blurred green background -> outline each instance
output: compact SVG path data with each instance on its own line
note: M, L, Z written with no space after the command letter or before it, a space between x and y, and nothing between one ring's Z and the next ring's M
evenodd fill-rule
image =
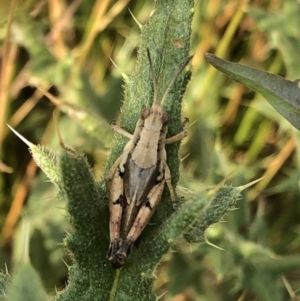
M182 261L183 271L197 267L192 279L193 285L183 286L172 300L259 300L252 283L258 283L263 274L254 275L252 270L239 260L236 248L242 245L246 253L256 248L286 262L300 251L300 194L299 133L271 107L263 97L232 81L206 63L203 54L209 51L223 58L283 76L291 80L299 79L300 19L300 3L293 0L226 1L212 0L208 1L196 1L192 35L193 75L184 98L183 116L190 118L189 135L183 142L180 155L182 159L181 180L177 189L178 194L184 194L187 190L198 191L219 183L226 178L227 183L239 186L263 176L264 178L245 192L235 211L231 212L219 223L207 230L207 239L211 244L192 245L187 254L194 250L196 256L173 259ZM65 205L57 196L57 191L32 160L26 145L7 128L6 122L32 143L46 145L56 151L60 148L53 118L55 113L64 143L86 153L97 179L101 179L113 136L108 122L117 117L122 101L122 74L129 74L133 71L139 39L139 25L146 22L153 8L153 1L105 0L49 0L0 1L1 70L0 93L0 220L1 227L0 269L11 272L20 260L23 239L21 229L25 220L30 226L30 259L50 293L56 288L63 288L66 280L68 258L62 244L66 231L70 231ZM281 276L278 287L284 287L285 300L295 299L300 277L300 270L295 268ZM159 280L154 284L157 292L162 292L167 284L176 286L177 282L168 275L172 268L167 257L158 269Z

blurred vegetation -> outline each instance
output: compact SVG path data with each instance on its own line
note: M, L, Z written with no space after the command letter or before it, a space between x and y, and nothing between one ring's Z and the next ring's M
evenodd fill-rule
M206 63L203 53L211 52L231 62L238 62L294 80L299 79L300 19L300 4L293 0L232 1L213 0L196 2L192 31L193 75L184 98L182 115L190 118L189 136L183 141L180 153L182 160L181 176L177 191L179 195L199 192L224 180L235 186L243 185L263 176L261 181L244 191L235 211L231 211L219 222L206 231L206 243L179 243L177 250L164 257L156 272L155 292L165 300L297 300L300 274L299 265L300 164L299 133L258 94L231 80ZM97 179L101 180L114 133L109 128L109 121L117 117L123 97L122 74L131 74L135 67L140 30L132 15L142 24L146 22L153 8L153 1L53 0L2 1L0 6L1 26L0 137L0 176L1 270L6 271L1 276L0 300L5 300L7 294L16 300L12 292L6 292L5 284L11 281L5 274L16 272L11 288L17 287L22 273L30 276L34 287L40 285L31 267L26 265L17 271L24 249L23 224L30 224L28 238L30 261L42 280L47 291L54 295L54 287L62 289L66 282L70 261L62 245L66 232L71 231L64 203L57 196L57 188L52 185L34 163L25 144L9 131L6 122L33 143L45 145L55 151L60 149L53 119L53 111L57 116L59 129L66 145L85 153ZM38 296L30 300L48 300Z

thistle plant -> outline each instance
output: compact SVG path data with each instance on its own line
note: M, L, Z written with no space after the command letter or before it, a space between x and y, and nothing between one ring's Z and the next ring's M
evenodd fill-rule
M167 188L153 217L129 255L124 266L119 269L114 269L106 258L109 245L109 202L103 176L101 180L97 180L84 153L62 146L60 153L56 152L45 146L35 145L16 133L27 144L36 163L55 186L71 226L62 244L71 259L71 265L68 265L68 280L65 288L55 293L52 299L59 301L84 300L154 300L171 297L191 288L199 294L201 290L199 276L203 270L202 264L204 255L210 252L215 273L221 280L228 275L234 279L235 289L252 290L261 300L284 301L284 289L279 280L284 273L300 266L298 255L283 259L275 257L275 253L255 242L255 227L261 223L259 214L252 225L249 238L223 229L224 237L215 234L214 248L205 238L205 231L213 224L221 220L223 216L237 207L242 209L248 206L247 199L242 198L242 192L251 184L235 187L222 183L201 192L183 194L178 186L177 193L177 206L174 211ZM146 24L140 26L140 37L135 68L133 74L124 77L124 100L117 123L128 132L133 133L136 122L142 109L151 105L153 98L153 87L146 50L150 50L154 70L158 80L158 99L162 96L166 88L181 64L191 53L191 27L195 3L191 0L157 0L152 14ZM221 71L267 97L271 104L299 130L299 90L297 84L271 74L222 60L211 54L206 54L207 61ZM23 263L15 269L12 279L7 273L2 273L0 280L1 289L0 300L22 301L51 300L44 290L39 277L30 264L26 249ZM101 143L109 144L105 132L109 130L109 123L104 120L98 120L89 108L70 106L67 102L57 103L60 109L76 119L80 120L81 126ZM169 126L169 137L181 131L182 111L182 103L187 84L191 76L191 71L186 71L178 80L170 92L164 108L171 118ZM180 178L179 142L166 147L168 162L172 176L172 185L177 188ZM112 143L109 157L105 166L104 176L122 151L126 142L126 138L116 135ZM167 253L169 257L169 264L167 269L169 280L168 286L154 290L153 283L160 280L159 266ZM55 79L62 94L67 94L63 88L64 80ZM52 97L47 90L39 86L40 90L48 97ZM34 65L35 72L42 72ZM243 227L249 221L243 221ZM216 252L225 252L221 256ZM53 60L46 60L51 65ZM194 252L189 253L190 247Z

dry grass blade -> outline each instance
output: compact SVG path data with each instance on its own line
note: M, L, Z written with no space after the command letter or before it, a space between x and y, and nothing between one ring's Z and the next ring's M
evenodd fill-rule
M5 117L7 112L9 100L9 87L12 76L13 67L17 52L18 46L15 44L11 44L10 39L11 26L12 26L14 8L15 4L15 0L10 1L10 7L6 33L2 50L1 66L0 75L0 143L3 141L6 129L5 122Z

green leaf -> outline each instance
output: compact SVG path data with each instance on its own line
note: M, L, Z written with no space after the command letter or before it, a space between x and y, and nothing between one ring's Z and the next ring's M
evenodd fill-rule
M271 46L277 49L281 52L283 60L287 69L287 72L290 78L297 78L299 75L299 68L297 64L294 63L298 61L298 55L300 47L300 36L298 28L300 20L300 6L298 2L293 0L287 0L282 3L282 9L276 12L272 11L271 12L256 8L249 7L248 14L255 19L258 28L266 34L270 42Z
M43 288L39 277L35 271L29 263L25 263L19 267L14 275L11 286L10 285L8 296L8 300L13 301L45 301L50 300L46 294Z
M36 163L43 171L51 181L55 185L59 186L61 182L61 173L60 171L58 159L56 154L51 150L43 146L35 145L33 144L15 130L11 127L8 125L9 128L28 146L32 156Z
M244 282L244 287L250 289L255 292L259 300L270 301L284 301L283 294L283 288L278 277L271 274L258 267L251 266L247 266L249 267L245 270L244 277L245 275Z
M206 199L206 205L205 209L201 214L201 218L195 219L194 223L188 228L184 236L189 242L202 242L204 239L204 231L211 225L219 221L222 216L230 209L233 207L240 198L241 194L240 195L241 190L238 188L230 186L224 186L216 191L214 197L209 195L214 191L215 188L208 192L206 191L198 195L198 199L202 198L206 195L205 199L210 196L211 200L211 204L208 207L208 202ZM191 207L190 210L195 210ZM195 200L195 197L191 199ZM191 206L194 206L192 203Z
M115 272L108 263L106 258L106 254L109 243L108 240L108 203L105 190L101 186L96 183L94 177L84 156L80 154L72 154L68 152L63 152L60 160L64 194L68 199L68 211L71 217L70 222L73 227L73 231L65 240L65 244L72 253L73 261L73 265L70 270L70 285L59 295L57 300L107 300L113 277Z
M187 254L183 254L180 252L173 252L172 259L170 264L168 274L169 272L170 281L168 287L169 294L173 296L178 294L184 291L187 287L197 288L199 285L199 281L201 269L201 266L191 259Z
M32 266L37 270L46 288L52 291L54 286L65 277L67 268L64 263L66 254L65 250L62 248L61 243L66 234L64 233L70 226L66 217L66 203L61 198L55 197L57 194L57 188L51 184L43 173L39 173L31 187L31 193L27 200L26 209L22 217L22 223L20 223L14 233L13 247L14 255L17 255L16 251L22 248L24 234L23 233L23 223L28 224L30 229L29 245L31 262ZM13 264L19 264L17 256L13 256Z
M11 282L11 278L9 274L1 271L0 274L0 300L6 300L8 287L9 286Z
M206 55L207 61L217 69L236 81L241 83L253 90L262 94L274 108L296 128L300 131L300 91L298 85L298 81L293 82L285 79L277 75L271 74L267 72L248 67L243 65L226 61L219 58L212 54L208 53Z
M43 171L51 181L53 183L59 186L61 182L61 173L59 169L59 165L57 155L51 150L43 146L37 145L39 146L32 145L31 144L30 149L32 156L36 163Z

